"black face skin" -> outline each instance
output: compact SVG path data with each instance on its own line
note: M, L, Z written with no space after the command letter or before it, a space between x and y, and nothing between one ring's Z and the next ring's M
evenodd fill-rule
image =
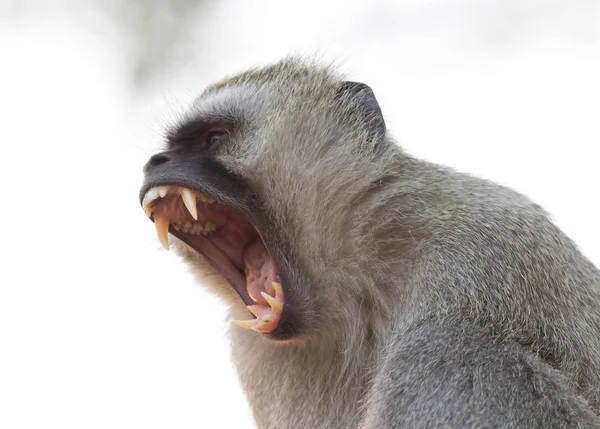
M231 124L222 124L216 125L199 120L185 124L173 133L169 139L169 150L153 155L144 167L144 182L139 195L140 203L148 190L156 186L178 186L205 193L214 199L241 214L255 227L267 249L275 262L285 295L285 304L278 326L274 331L266 335L275 340L287 340L297 336L302 332L301 299L297 291L307 290L304 286L304 276L300 275L298 265L291 262L292 248L283 236L268 225L272 225L263 211L260 199L242 178L228 170L215 159L215 152L210 145L205 143L205 137L215 130L225 130L232 133ZM246 306L253 304L246 290L235 289ZM182 241L187 242L178 231L171 227L168 231Z

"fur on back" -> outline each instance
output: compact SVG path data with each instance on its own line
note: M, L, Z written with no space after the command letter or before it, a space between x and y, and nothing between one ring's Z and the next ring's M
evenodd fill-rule
M402 334L429 323L453 326L469 326L488 339L514 345L558 374L566 388L596 413L600 413L600 273L579 251L574 243L553 224L543 209L517 192L452 169L419 160L404 152L388 135L374 138L365 129L365 118L353 114L356 105L352 98L337 95L343 76L330 66L321 66L310 60L289 58L274 65L236 75L206 88L185 117L228 117L239 121L244 132L217 155L218 161L245 179L258 195L272 226L290 258L310 280L302 295L308 304L304 310L305 336L294 342L276 343L251 332L232 327L233 358L260 427L358 428L379 372L384 368L384 356L394 347L402 347ZM245 311L234 295L228 298L235 318ZM200 265L197 257L180 246L193 266ZM460 345L465 330L448 330Z

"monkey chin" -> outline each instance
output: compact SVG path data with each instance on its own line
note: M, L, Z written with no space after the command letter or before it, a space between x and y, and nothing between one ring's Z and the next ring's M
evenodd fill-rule
M159 240L165 248L169 249L169 233L199 254L230 284L254 318L246 320L233 320L236 325L276 338L285 309L284 292L274 258L268 250L258 231L248 219L229 206L217 201L206 193L179 186L160 185L150 188L143 194L142 205L148 216L155 224Z

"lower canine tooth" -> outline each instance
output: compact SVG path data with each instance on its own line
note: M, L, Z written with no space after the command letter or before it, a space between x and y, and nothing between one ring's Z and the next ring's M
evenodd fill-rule
M281 312L283 308L283 303L279 301L275 298L269 295L266 292L262 291L261 294L265 300L266 300L273 310Z
M257 323L257 319L254 319L250 320L233 320L233 323L243 328L248 329L252 329Z

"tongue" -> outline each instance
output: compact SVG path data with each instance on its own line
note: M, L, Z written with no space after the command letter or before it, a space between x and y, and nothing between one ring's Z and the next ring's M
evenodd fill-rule
M261 292L265 292L271 296L275 295L272 283L279 281L276 269L272 258L259 237L257 240L249 244L244 250L242 256L245 265L245 269L247 285L247 291L250 296L257 304L268 305L267 301L262 297Z

